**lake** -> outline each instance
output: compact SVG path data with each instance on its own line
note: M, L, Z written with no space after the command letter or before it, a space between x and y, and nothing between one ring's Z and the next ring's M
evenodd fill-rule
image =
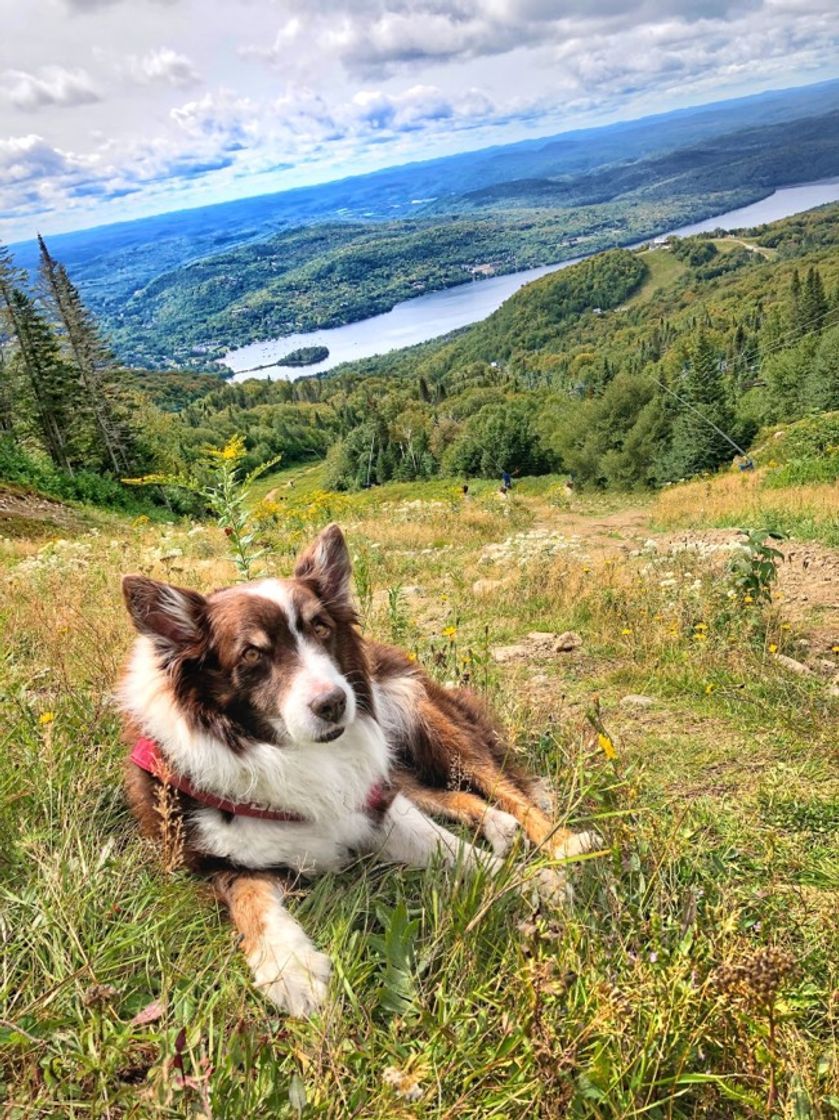
M235 372L234 381L241 381L255 376L290 379L330 369L344 362L370 357L429 340L486 318L522 286L537 278L570 266L585 258L580 257L557 263L481 280L426 294L397 304L391 311L339 327L294 334L252 344L229 352L222 361ZM730 230L775 221L829 202L839 201L839 178L779 189L760 201L672 231L672 235L685 236L720 229ZM257 373L247 372L257 366L268 365L300 346L328 346L330 358L304 368L272 367Z

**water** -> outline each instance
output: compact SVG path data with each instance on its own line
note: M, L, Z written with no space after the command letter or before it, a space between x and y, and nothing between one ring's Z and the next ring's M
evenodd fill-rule
M294 334L249 345L229 352L223 362L235 372L234 380L239 381L255 376L290 379L330 369L344 362L370 357L429 340L486 318L522 286L537 278L570 266L584 258L575 258L563 262L472 282L423 295L396 305L391 311L339 327ZM780 189L761 201L673 231L674 235L685 236L718 229L730 230L778 220L829 202L839 201L839 182L838 178ZM303 368L273 367L254 373L242 372L271 363L301 346L326 345L330 353L326 360Z

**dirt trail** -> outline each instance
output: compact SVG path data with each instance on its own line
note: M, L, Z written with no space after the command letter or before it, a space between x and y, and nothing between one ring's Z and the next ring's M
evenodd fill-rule
M8 536L34 536L41 537L80 528L83 523L82 518L68 507L59 502L0 484L0 534Z
M607 515L586 515L573 510L561 511L539 521L530 532L518 537L519 548L509 548L516 538L495 547L496 556L490 552L488 559L503 559L505 546L513 553L528 553L527 543L531 542L533 552L564 552L590 560L615 557L664 556L690 552L714 567L724 568L742 537L737 529L680 530L663 532L651 529L651 512L647 509L630 507ZM775 544L785 557L779 567L777 598L788 618L806 621L827 639L839 640L839 550L815 542L783 541Z

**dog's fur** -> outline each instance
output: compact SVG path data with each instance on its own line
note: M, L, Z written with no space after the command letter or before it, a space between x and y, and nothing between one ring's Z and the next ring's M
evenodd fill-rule
M591 848L594 836L554 828L538 802L537 784L514 760L502 734L472 693L440 688L400 651L361 639L350 595L350 559L342 533L336 525L326 528L297 562L292 580L266 579L217 591L207 597L139 576L124 579L125 601L139 635L121 683L121 703L128 742L142 735L155 739L166 764L196 789L238 803L247 802L298 815L302 820L278 821L231 814L202 804L129 762L126 769L127 798L144 834L173 847L181 864L207 876L233 916L258 987L279 1006L294 1015L310 1015L324 1000L330 965L283 906L288 876L340 869L353 854L374 851L386 860L422 868L439 854L446 862L497 869L519 826L547 854L561 861ZM494 854L459 840L425 814L445 816L481 830ZM566 891L562 868L541 875L543 888L557 897ZM368 794L376 786L384 793L371 806Z

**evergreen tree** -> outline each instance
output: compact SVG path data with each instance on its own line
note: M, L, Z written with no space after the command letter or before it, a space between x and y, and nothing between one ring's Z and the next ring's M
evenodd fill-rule
M801 308L801 282L797 267L793 272L791 280L790 299L791 299L790 322L791 330L794 338L799 338L803 331Z
M839 409L839 325L825 332L819 342L812 365L802 387L802 401L805 411L818 411Z
M6 318L17 341L19 358L31 395L31 413L45 449L55 464L71 473L79 458L74 442L78 409L78 388L72 371L62 359L57 340L44 316L40 313L32 298L21 289L10 287L0 275L0 297Z
M825 317L829 307L820 272L812 265L808 270L801 290L800 305L800 333L811 332L819 332L823 329Z
M685 477L700 472L713 470L732 457L733 451L731 445L721 433L730 431L733 420L719 357L711 339L702 330L696 340L677 392L684 403L678 408L673 427L673 439L667 462L667 470L671 478Z
M77 289L70 279L65 268L51 256L43 238L38 234L40 253L40 273L47 302L63 332L70 358L78 373L85 409L92 421L94 430L94 446L98 445L99 456L117 474L123 473L132 465L128 436L118 421L110 396L113 387L111 376L112 356L100 335L92 315L85 306Z

